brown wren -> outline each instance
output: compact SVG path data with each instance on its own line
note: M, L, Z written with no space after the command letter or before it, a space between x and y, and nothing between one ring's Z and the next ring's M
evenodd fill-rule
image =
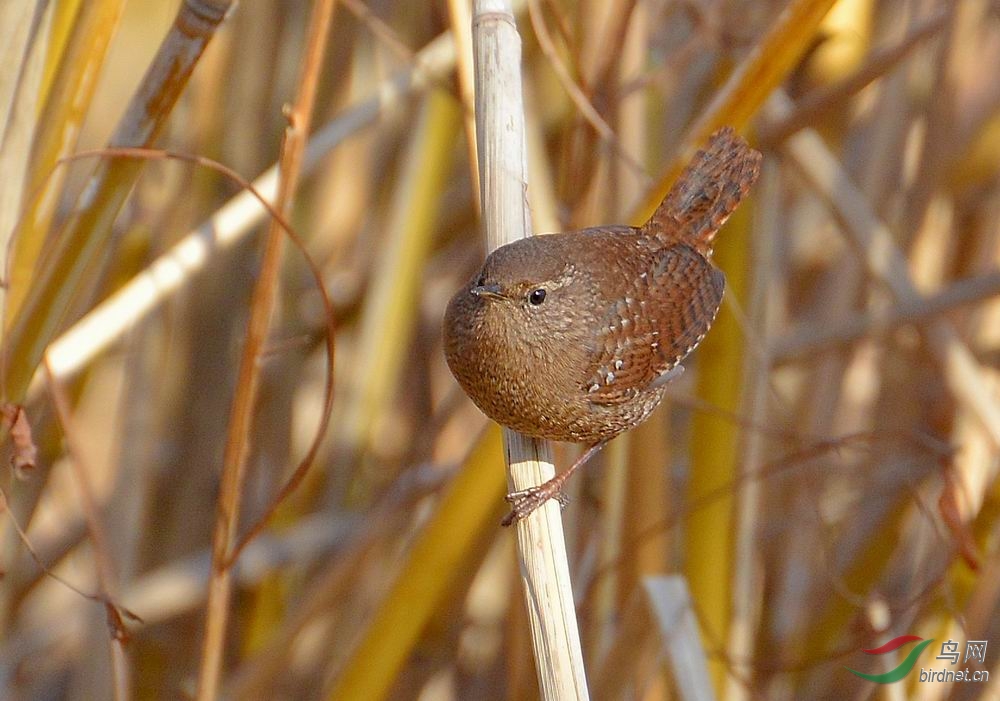
M503 523L508 526L553 496L560 497L564 481L612 438L644 421L661 401L668 382L682 372L681 361L698 345L713 323L723 297L724 275L711 261L713 237L747 193L759 174L761 156L727 126L714 133L705 149L698 152L648 221L640 227L604 226L525 238L498 248L488 256L480 272L451 299L444 316L444 347L448 366L464 390L485 414L502 425L532 437L587 444L590 448L571 467L544 484L506 496L513 509Z

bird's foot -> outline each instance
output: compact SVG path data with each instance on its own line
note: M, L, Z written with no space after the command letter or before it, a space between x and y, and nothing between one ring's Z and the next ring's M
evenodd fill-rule
M527 516L541 505L551 498L555 498L563 508L567 505L569 500L562 492L562 488L567 479L581 466L587 462L593 455L600 451L607 442L606 438L590 446L573 464L570 468L556 475L542 484L507 494L504 499L512 505L512 510L501 522L502 526L508 527Z
M501 522L501 526L508 527L527 516L540 506L550 499L555 498L563 509L570 502L561 489L563 480L552 479L540 485L506 494L505 499L511 506L511 511Z

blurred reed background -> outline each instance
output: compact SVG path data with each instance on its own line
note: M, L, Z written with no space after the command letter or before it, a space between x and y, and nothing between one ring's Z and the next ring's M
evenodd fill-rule
M724 0L533 0L519 12L530 137L528 191L536 232L640 220L687 149L684 136L705 117L738 124L766 157L755 194L718 236L715 256L730 281L722 314L660 411L575 478L565 520L593 698L668 699L680 693L644 581L653 574L685 576L703 636L687 652L706 656L719 698L987 698L987 684L920 684L914 674L890 689L860 680L843 668L882 673L902 660L860 654L898 635L1000 642L997 472L1000 429L1000 5L986 0L838 0ZM249 205L244 224L216 220L204 263L176 283L156 277L161 296L143 315L121 307L52 354L56 382L26 387L50 326L64 332L239 194L238 186L209 169L172 161L147 162L129 197L133 174L115 170L103 187L124 204L90 226L75 226L78 197L98 161L52 167L58 157L106 144L174 17L195 18L204 6L157 0L9 0L0 6L0 233L9 236L5 346L36 349L7 359L6 399L25 404L40 453L35 470L2 476L7 511L0 521L0 685L4 699L192 698L206 666L206 596L222 464L266 218ZM440 352L440 321L446 301L482 260L468 112L471 68L465 35L454 60L452 28L469 31L466 4L343 0L331 20L312 126L328 135L323 158L307 158L290 216L331 293L337 327L334 416L311 473L237 563L218 693L233 699L525 699L537 694L511 532L499 528L504 482L499 434L457 389ZM251 180L277 161L308 33L311 3L258 0L233 7L194 66L175 103L160 101L158 147L217 159ZM306 451L323 413L324 307L300 252L287 245L250 430L237 438L249 453L238 530L246 533ZM41 572L10 516L52 574L141 616L115 641L105 606ZM778 88L750 74L734 102L712 102L735 68L755 54ZM56 274L51 298L40 293L39 271L94 248L71 288ZM765 39L784 11L802 10L780 45ZM90 357L82 342L110 329L110 347ZM52 399L61 394L70 406L59 421ZM1000 651L988 648L985 668L995 672ZM562 446L556 460L565 467L577 449Z

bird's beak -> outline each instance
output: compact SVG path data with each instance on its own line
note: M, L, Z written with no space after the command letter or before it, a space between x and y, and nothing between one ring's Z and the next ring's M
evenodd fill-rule
M471 293L475 296L479 297L494 298L501 298L501 289L499 285L494 283L494 284L472 286Z

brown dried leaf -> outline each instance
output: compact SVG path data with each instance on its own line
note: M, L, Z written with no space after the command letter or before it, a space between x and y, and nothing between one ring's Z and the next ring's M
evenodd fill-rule
M33 440L31 428L24 409L21 405L6 402L0 405L0 416L5 430L9 433L13 448L11 458L11 465L16 476L21 479L26 479L27 475L36 467L37 455L37 448Z

